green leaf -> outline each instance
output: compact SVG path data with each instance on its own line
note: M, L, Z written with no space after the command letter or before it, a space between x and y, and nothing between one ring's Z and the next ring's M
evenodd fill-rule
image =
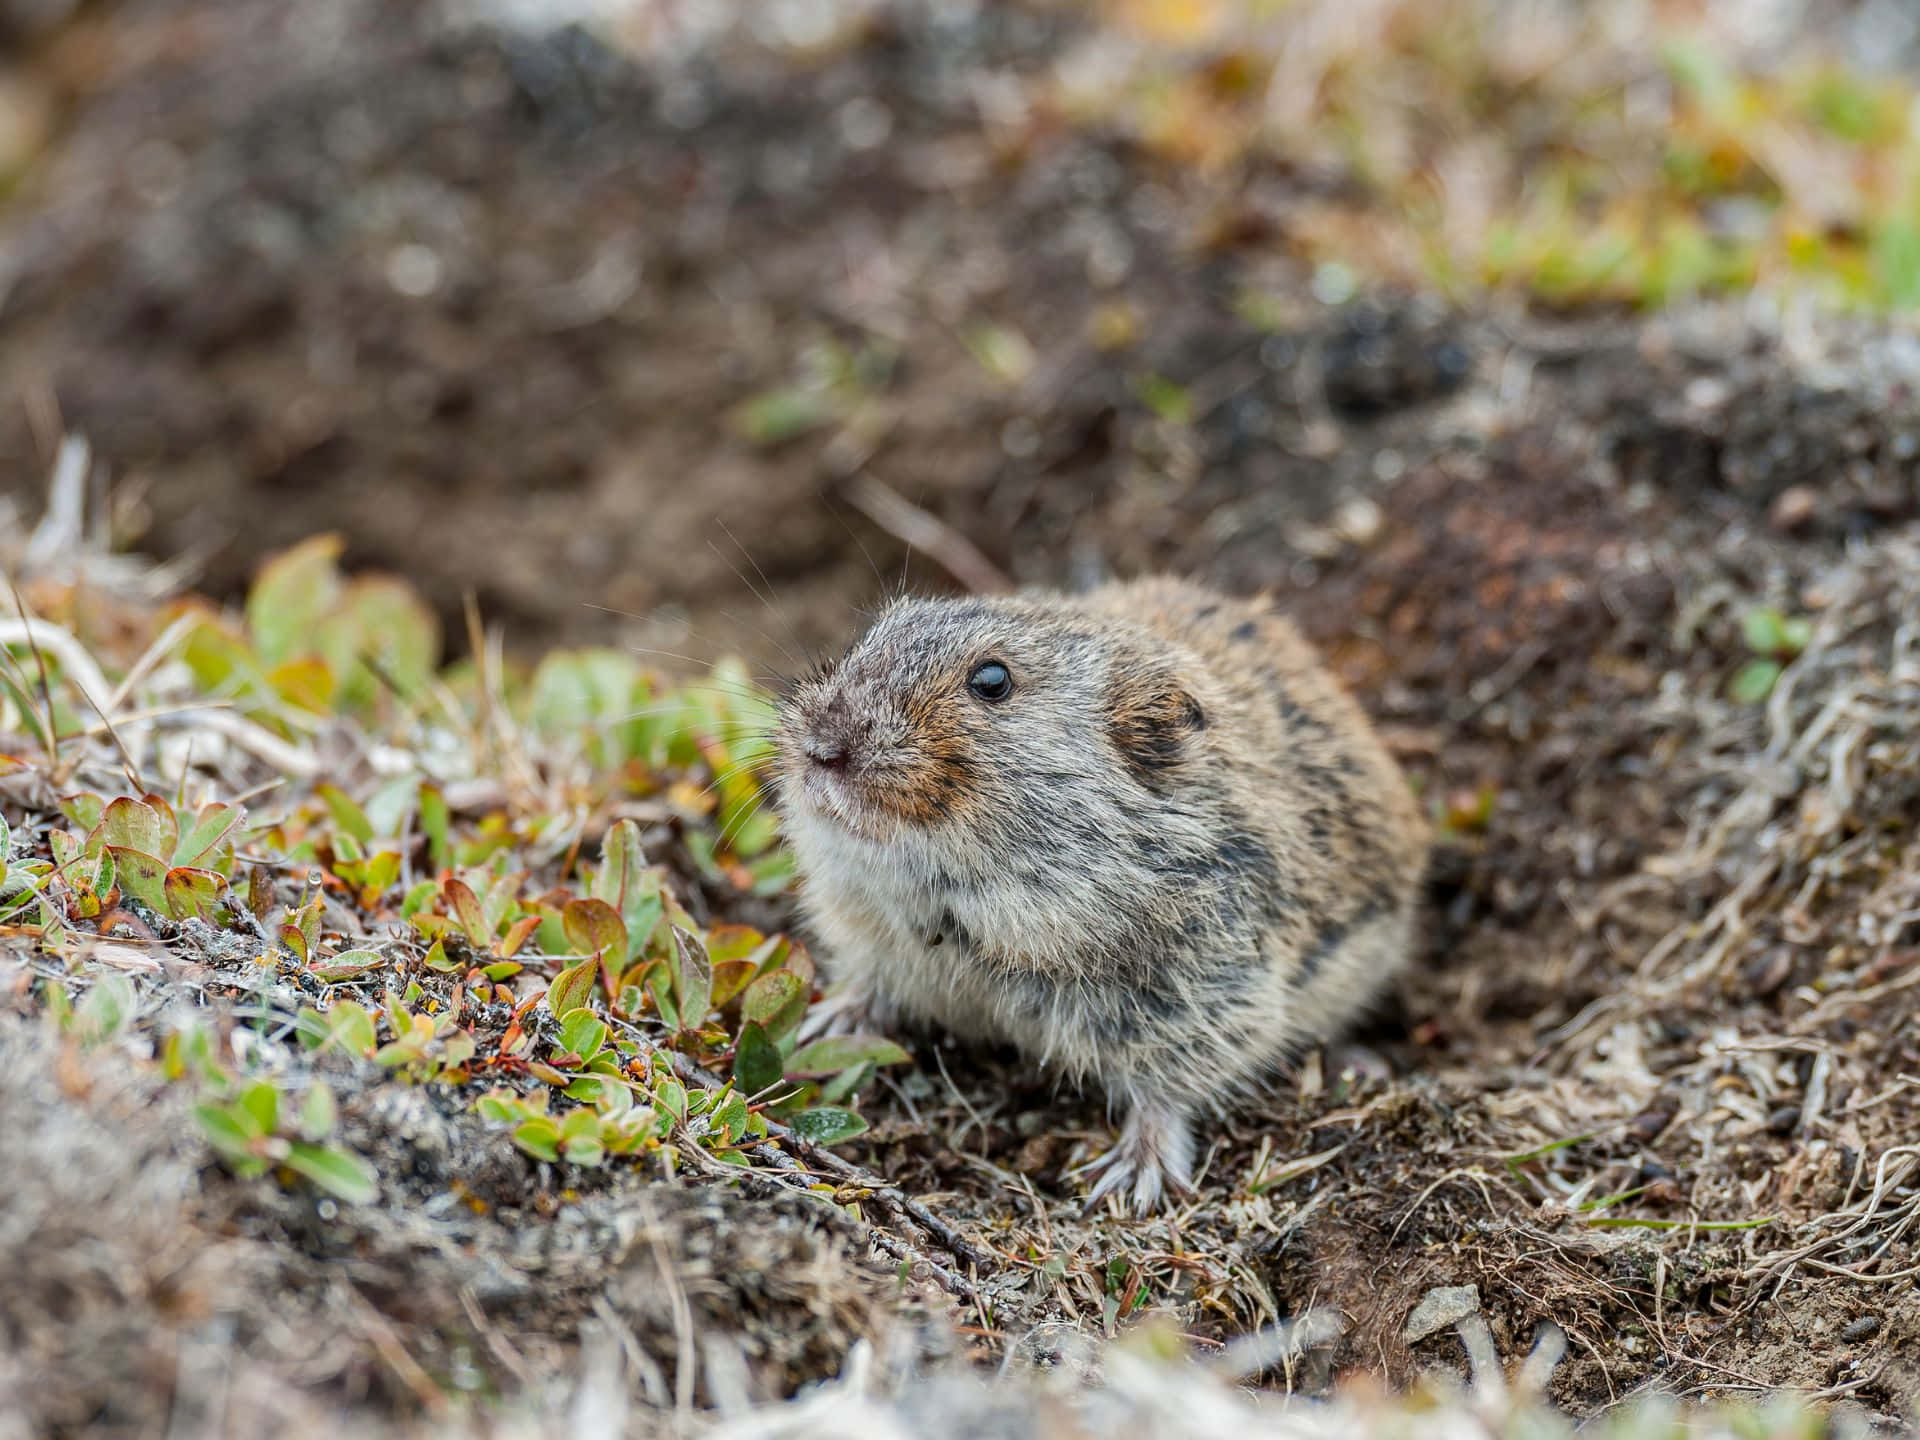
M98 1044L114 1037L132 1020L136 1006L136 996L131 982L123 975L110 973L101 976L82 999L74 1013L75 1034L86 1044Z
M1145 405L1161 420L1171 425L1184 426L1191 422L1194 408L1191 393L1183 386L1158 374L1150 373L1141 378L1137 385L1137 393Z
M520 1122L512 1133L513 1142L526 1153L540 1160L556 1163L560 1160L561 1131L552 1119L544 1117L537 1117Z
M607 1152L598 1134L568 1136L562 1141L561 1154L567 1162L584 1167L596 1167L602 1163Z
M855 1113L835 1107L822 1106L801 1112L788 1121L789 1128L801 1139L816 1144L830 1146L867 1131L870 1127L864 1119Z
M704 947L694 935L676 925L672 927L676 955L675 960L674 988L679 1005L681 1028L695 1028L703 1022L710 1008L712 981L711 965Z
M749 1112L745 1101L737 1091L730 1091L714 1109L711 1117L713 1130L723 1137L726 1144L737 1144L745 1135L749 1120Z
M244 823L245 813L241 807L220 803L211 803L203 807L181 833L171 860L174 866L222 869L221 861L231 865L231 839Z
M162 915L170 913L166 890L167 866L153 854L109 844L105 852L112 857L118 882L122 891Z
M287 1167L335 1197L352 1204L370 1203L378 1197L377 1176L367 1164L337 1148L301 1142L293 1142L283 1162Z
M312 651L315 630L320 620L339 605L343 587L337 566L345 541L337 534L316 536L270 559L255 578L245 606L247 625L260 660L269 667Z
M654 1098L657 1104L676 1121L683 1123L688 1114L688 1097L685 1087L675 1079L668 1078L659 1082L654 1091Z
M1731 698L1741 704L1756 704L1767 699L1782 672L1782 666L1777 660L1756 658L1743 664L1733 677L1729 687Z
M337 1109L332 1092L324 1082L316 1080L309 1088L302 1102L297 1127L299 1133L306 1141L321 1142L332 1132L337 1122Z
M628 941L623 961L629 961L644 949L663 912L661 876L658 871L647 869L638 826L629 818L613 826L603 844L603 861L590 889L592 897L609 903L620 914Z
M738 1089L749 1095L759 1095L779 1084L783 1078L783 1067L779 1050L768 1037L764 1028L759 1022L749 1021L741 1029L734 1059L733 1074Z
M781 970L763 975L746 988L742 1000L743 1021L756 1021L764 1027L770 1039L778 1046L790 1036L804 1014L808 996L808 984L789 971Z
M823 1104L837 1105L862 1089L875 1073L875 1065L865 1062L842 1071L826 1083L819 1086L817 1099Z
M365 1057L373 1051L377 1043L377 1027L373 1015L363 1006L353 1001L343 1000L332 1005L325 1015L327 1030L321 1049L335 1048L358 1057Z
M428 841L430 863L437 873L449 867L451 854L449 840L450 816L444 793L438 785L422 784L419 793L420 826Z
M1748 611L1743 618L1743 636L1747 647L1757 655L1774 657L1783 650L1783 617L1775 610L1765 607L1757 607Z
M405 700L411 700L434 675L442 649L439 621L409 584L392 576L361 576L346 586L337 612L325 617L315 632L314 643L342 682L342 705L366 705L390 685Z
M258 1080L243 1089L238 1099L236 1119L258 1136L269 1136L277 1133L279 1097L277 1089L270 1081Z
M583 1060L591 1059L605 1043L609 1028L589 1008L576 1008L561 1016L559 1028L561 1043L568 1052L581 1056Z
M316 957L310 968L315 977L329 984L351 981L385 967L387 961L376 951L356 948L330 957Z
M549 1009L557 1018L587 1006L594 990L599 966L595 960L589 959L561 971L548 990L546 1000Z
M480 1096L476 1102L476 1111L485 1119L494 1123L508 1124L534 1117L537 1111L530 1102L506 1090L492 1090Z
M887 1065L911 1061L911 1055L896 1043L880 1037L864 1036L831 1036L814 1041L796 1050L785 1064L785 1075L790 1078L816 1078L834 1074L860 1064Z
M750 444L759 447L771 447L797 437L827 422L833 414L834 403L830 392L811 382L771 388L751 397L734 408L729 418L735 431Z
M204 1137L219 1156L241 1175L256 1175L264 1172L265 1162L253 1152L253 1141L258 1138L240 1121L238 1108L202 1102L194 1107L193 1114Z
M57 803L59 811L84 834L94 831L101 823L106 803L101 796L91 793L77 793L59 797Z
M325 783L315 786L315 793L323 800L336 824L363 846L371 846L375 837L374 827L361 807L337 786Z

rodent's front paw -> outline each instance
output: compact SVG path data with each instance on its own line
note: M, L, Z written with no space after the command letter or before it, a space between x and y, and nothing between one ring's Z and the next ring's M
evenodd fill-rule
M1089 1211L1110 1194L1128 1194L1133 1212L1143 1216L1159 1210L1171 1191L1186 1192L1192 1189L1193 1144L1187 1111L1164 1104L1141 1104L1130 1112L1117 1142L1111 1150L1072 1173L1096 1179L1083 1207Z
M895 1018L892 1008L879 1000L870 990L857 984L831 990L810 1009L799 1027L798 1038L803 1042L826 1036L838 1036L888 1031Z

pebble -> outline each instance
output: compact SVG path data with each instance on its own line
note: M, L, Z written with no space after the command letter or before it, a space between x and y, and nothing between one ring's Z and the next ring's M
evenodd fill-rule
M1408 1343L1415 1343L1480 1311L1480 1299L1476 1285L1433 1287L1409 1313L1401 1337Z
M1803 485L1792 485L1781 491L1769 509L1769 523L1776 532L1782 534L1793 534L1805 529L1817 515L1819 497L1811 487Z

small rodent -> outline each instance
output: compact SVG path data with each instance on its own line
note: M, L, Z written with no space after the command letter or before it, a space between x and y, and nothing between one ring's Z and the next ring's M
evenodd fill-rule
M1030 591L999 598L903 599L889 605L842 659L798 686L782 708L778 736L779 807L802 877L802 909L822 942L833 990L824 1013L842 1022L933 1021L964 1037L1009 1041L1041 1064L1098 1085L1127 1112L1118 1144L1086 1170L1099 1176L1089 1201L1127 1188L1138 1211L1156 1209L1167 1187L1190 1188L1195 1115L1221 1110L1303 1046L1327 1039L1370 1003L1406 960L1427 851L1427 833L1409 786L1367 720L1291 624L1260 601L1236 600L1172 578L1148 578L1073 595Z

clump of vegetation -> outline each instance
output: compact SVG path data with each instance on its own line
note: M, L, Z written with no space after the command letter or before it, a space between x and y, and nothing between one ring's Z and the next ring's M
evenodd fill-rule
M267 562L238 617L190 600L166 615L142 664L160 692L184 711L214 706L245 721L255 781L244 793L231 789L226 756L180 756L161 792L83 783L91 774L146 774L169 765L163 734L134 717L152 705L132 672L118 711L84 724L68 638L48 646L31 630L7 650L8 693L0 729L41 739L44 753L8 757L17 775L49 770L60 753L73 787L0 841L0 895L48 963L34 991L55 1023L100 1040L133 1025L138 1008L122 976L97 977L87 958L99 941L184 938L294 1035L313 1064L335 1055L410 1083L458 1091L532 1160L579 1170L652 1157L667 1167L743 1166L754 1146L839 1143L868 1128L852 1106L878 1069L909 1057L876 1037L797 1041L816 978L811 956L789 937L694 917L689 890L772 895L790 875L758 782L771 703L730 666L697 683L672 687L619 651L556 651L528 674L478 663L442 670L438 625L402 583L341 575L339 540L322 536ZM212 1150L238 1177L299 1176L344 1200L372 1201L379 1183L367 1165L333 1144L334 1094L318 1077L291 1089L262 1046L224 1048L198 1024L156 1042L156 1063L198 1087L197 1121ZM364 754L385 743L389 762L322 764L313 741L346 736Z
M1274 161L1344 178L1288 214L1288 239L1344 294L1354 271L1464 291L1507 288L1557 306L1607 301L1652 306L1699 294L1792 289L1841 305L1900 310L1920 298L1920 223L1915 220L1920 141L1908 119L1920 90L1898 73L1870 74L1801 47L1786 63L1750 44L1736 20L1692 5L1655 3L1625 15L1610 7L1533 7L1478 0L1352 6L1326 0L1276 6L1255 0L1145 0L1101 11L1095 53L1062 66L1049 99L1072 116L1118 128L1186 173L1219 174ZM1244 229L1230 214L1204 217L1199 239Z

